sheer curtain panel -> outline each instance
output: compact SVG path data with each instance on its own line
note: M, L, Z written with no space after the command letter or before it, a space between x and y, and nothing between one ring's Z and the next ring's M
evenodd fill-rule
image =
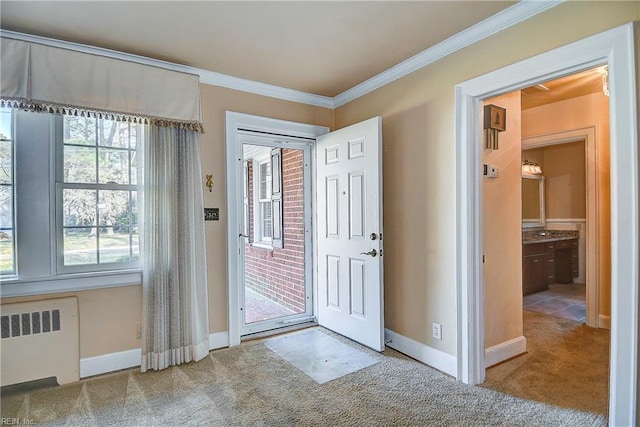
M202 359L209 353L209 329L202 185L200 181L201 173L199 133L191 130L170 127L150 126L144 146L144 172L142 265L143 283L143 341L141 371L160 370L170 366Z

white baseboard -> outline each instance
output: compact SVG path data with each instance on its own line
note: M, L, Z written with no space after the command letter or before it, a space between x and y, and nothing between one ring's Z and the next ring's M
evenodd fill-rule
M141 348L134 349L118 352L111 353L90 357L80 359L80 378L84 378L96 375L134 367L141 365Z
M92 376L129 368L140 366L141 362L141 348L134 349L111 353L90 357L80 359L80 378L84 378ZM229 336L228 332L217 332L209 335L209 344L210 350L227 347L229 346Z
M220 348L229 347L229 335L228 331L224 331L226 332L222 332L214 333L209 335L209 346L210 350L218 349Z
M611 320L610 316L599 314L598 317L598 328L610 330L611 328Z
M433 348L409 338L403 336L389 329L385 329L385 344L389 347L452 376L457 377L457 361L456 357L437 349Z
M526 337L521 336L510 340L491 347L486 349L485 350L485 367L489 367L526 352Z

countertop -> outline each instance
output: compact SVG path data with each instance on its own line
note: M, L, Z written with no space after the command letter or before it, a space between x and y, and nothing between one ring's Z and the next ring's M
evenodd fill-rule
M550 242L575 239L579 238L579 232L571 230L528 230L522 232L522 240L523 244L528 244Z

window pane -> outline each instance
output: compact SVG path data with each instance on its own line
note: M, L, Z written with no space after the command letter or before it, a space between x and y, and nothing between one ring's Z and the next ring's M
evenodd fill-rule
M99 216L99 225L104 226L123 226L128 228L130 225L129 210L129 191L105 190L101 190L99 193L99 202L98 206Z
M0 274L15 274L15 252L13 236L13 231L6 229L1 231L0 232Z
M138 195L137 191L132 191L131 194L131 225L138 225Z
M64 257L64 266L75 265L97 264L97 231L95 227L85 227L83 228L68 228L64 230L64 239L63 243Z
M130 261L130 241L129 228L124 228L122 227L117 230L113 227L102 227L100 230L99 247L101 264L105 263L128 262Z
M13 177L13 154L12 149L13 149L11 140L1 139L4 137L0 134L0 183L12 183Z
M95 146L96 142L96 119L84 117L66 116L65 114L64 119L64 144L91 145Z
M7 185L0 185L0 229L8 228L13 229L13 186Z
M129 122L122 122L100 119L98 121L98 142L100 146L111 147L117 147L128 148L129 134Z
M10 108L0 108L0 140L13 140L12 133L13 135L12 128L12 114Z
M96 190L63 189L63 224L66 226L92 226L96 224Z
M96 183L96 166L95 149L91 147L64 146L64 182L71 183Z
M130 167L131 165L130 180L131 180L130 184L135 185L139 184L138 183L138 163L137 165L138 159L137 152L135 151L130 151Z
M261 202L262 213L262 217L263 225L262 229L263 237L270 238L272 237L272 209L271 202Z
M260 164L260 191L259 195L260 199L270 199L271 195L271 169L270 162Z
M143 142L142 141L142 135L143 137L142 126L139 124L130 123L130 147L133 151L134 150L136 149L138 144Z
M118 150L99 148L99 183L106 183L129 184L129 152L126 150Z
M140 251L139 234L138 227L133 227L132 230L131 243L132 261L136 261L139 260L140 255Z
M13 178L14 172L12 130L12 111L8 108L2 108L0 111L0 274L5 275L16 275L15 266L14 216L14 193Z

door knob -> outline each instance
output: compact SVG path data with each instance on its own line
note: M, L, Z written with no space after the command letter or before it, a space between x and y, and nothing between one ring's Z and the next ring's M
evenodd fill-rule
M373 257L376 257L377 255L377 250L375 249L373 249L368 252L361 252L361 254L365 255L369 255Z

